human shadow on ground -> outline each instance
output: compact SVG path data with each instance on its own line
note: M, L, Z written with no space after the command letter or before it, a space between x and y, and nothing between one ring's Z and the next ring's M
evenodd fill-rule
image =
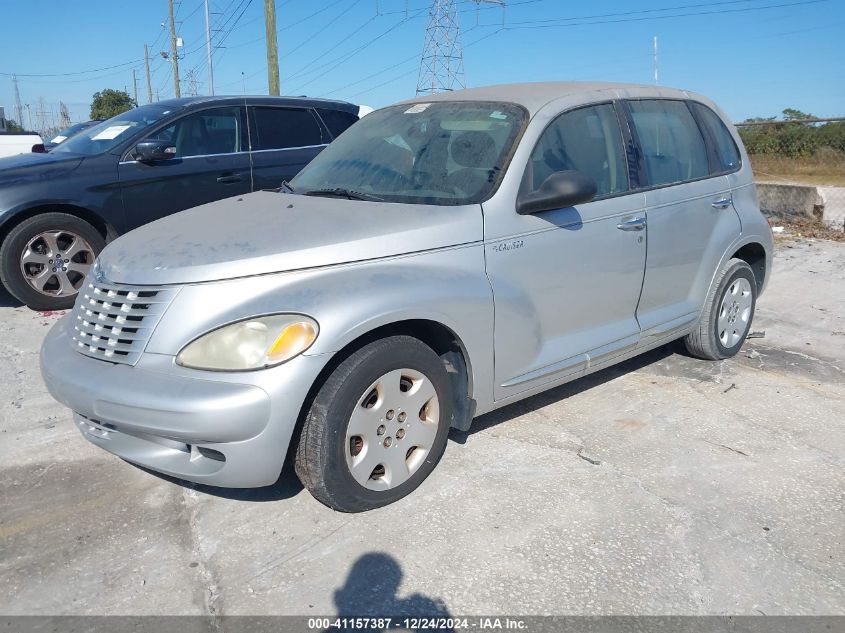
M447 607L442 600L417 593L401 598L397 595L403 576L402 568L397 560L388 554L380 552L369 552L358 558L352 566L343 585L334 592L334 601L338 618L369 618L377 621L364 623L373 625L362 630L372 632L384 632L392 627L377 619L391 618L394 631L398 623L400 630L430 630L431 619L447 619L451 617ZM447 622L440 621L435 629L439 631L452 631ZM426 622L413 622L414 619L424 619ZM409 626L405 626L405 618L410 619Z

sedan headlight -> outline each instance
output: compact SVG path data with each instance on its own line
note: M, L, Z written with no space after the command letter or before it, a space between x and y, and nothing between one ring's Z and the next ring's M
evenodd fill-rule
M274 366L291 359L308 349L318 336L318 323L311 318L296 314L282 314L256 317L229 324L206 334L188 344L175 358L179 365L198 369L231 371L259 369Z

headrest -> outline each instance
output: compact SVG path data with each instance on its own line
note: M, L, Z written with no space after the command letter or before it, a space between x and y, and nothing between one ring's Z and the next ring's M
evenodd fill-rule
M495 141L490 134L480 131L471 131L462 133L453 140L450 149L453 160L463 167L473 168L486 167L492 167L496 157Z

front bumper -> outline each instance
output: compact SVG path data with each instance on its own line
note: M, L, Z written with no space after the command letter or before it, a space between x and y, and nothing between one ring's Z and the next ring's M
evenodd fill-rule
M66 317L57 323L47 335L41 351L42 376L52 396L73 411L76 425L89 441L130 462L176 477L209 485L229 487L255 487L274 483L278 478L304 398L325 361L319 356L301 356L276 368L246 373L220 373L190 370L175 365L172 355L144 354L135 366L109 363L76 353L69 341Z

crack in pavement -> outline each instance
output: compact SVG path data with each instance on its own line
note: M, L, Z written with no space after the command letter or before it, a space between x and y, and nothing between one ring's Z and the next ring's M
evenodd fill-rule
M200 509L200 499L199 494L196 490L189 488L183 488L182 495L184 509L187 513L187 521L192 557L197 564L196 569L202 581L201 593L202 597L202 606L210 617L210 624L214 630L222 630L222 625L219 619L222 615L222 607L218 607L217 602L221 595L215 572L211 567L209 558L204 551L200 535L200 530L197 521Z

